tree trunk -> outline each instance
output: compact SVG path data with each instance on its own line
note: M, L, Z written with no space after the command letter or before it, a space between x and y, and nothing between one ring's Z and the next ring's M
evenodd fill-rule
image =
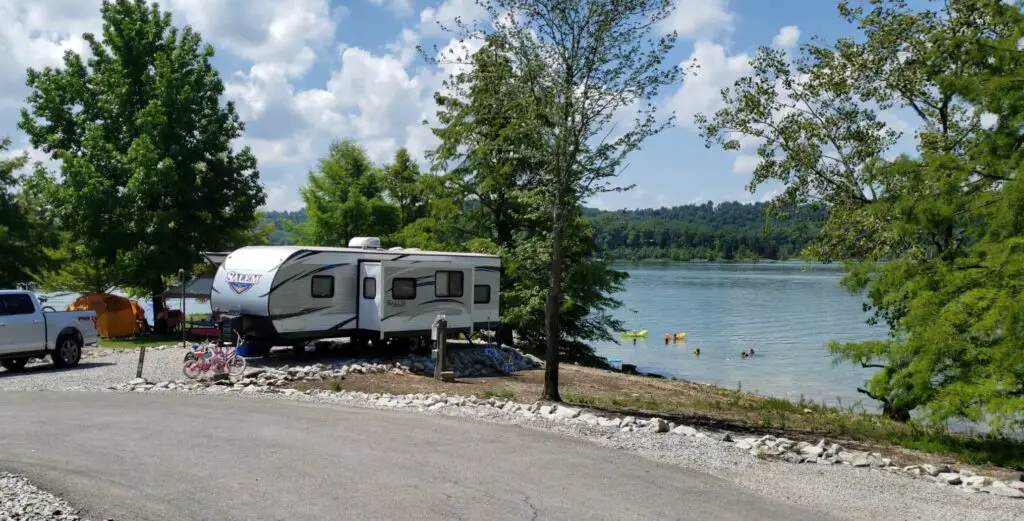
M496 335L496 339L499 345L504 345L513 346L514 342L513 329L511 325L503 323L499 325Z
M167 325L166 320L162 320L157 318L159 314L165 310L165 303L164 299L160 294L163 290L155 290L152 292L153 314L154 321L153 328L155 334L167 334Z
M556 197L555 203L552 215L553 219L552 250L549 291L546 301L546 330L547 344L544 391L543 399L559 402L561 401L558 387L559 367L560 331L561 277L563 260L562 241L563 228L562 224L561 197Z

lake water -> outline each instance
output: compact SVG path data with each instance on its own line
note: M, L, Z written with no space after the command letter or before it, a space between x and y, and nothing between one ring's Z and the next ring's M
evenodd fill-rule
M838 266L795 263L770 264L724 264L616 265L630 274L625 291L617 295L626 305L615 314L625 321L627 329L648 329L647 339L621 339L621 345L606 343L597 344L598 354L637 366L641 372L652 372L697 382L710 383L795 400L801 397L847 406L860 401L867 410L877 410L876 403L855 391L871 373L846 363L836 366L824 347L829 340L850 341L886 338L886 328L867 325L861 297L851 295L838 284L843 274ZM664 345L665 333L688 332L686 341ZM755 350L755 357L743 360L740 354L751 347ZM692 351L699 347L702 354L697 358Z

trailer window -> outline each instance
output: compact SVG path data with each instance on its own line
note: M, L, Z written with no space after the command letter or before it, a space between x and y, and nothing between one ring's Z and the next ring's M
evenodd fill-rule
M376 279L373 277L367 277L363 279L363 297L366 299L374 299L376 296Z
M451 297L458 298L463 296L463 286L464 282L463 278L464 274L459 271L438 271L435 275L435 297Z
M9 294L5 295L0 295L0 315L29 315L35 313L35 307L30 297L26 294Z
M333 298L334 294L334 277L327 275L314 275L311 280L311 296L314 298Z
M392 282L392 298L398 300L414 300L416 297L416 279L410 278L395 278Z
M474 304L482 304L489 303L491 299L491 287L488 285L474 285Z

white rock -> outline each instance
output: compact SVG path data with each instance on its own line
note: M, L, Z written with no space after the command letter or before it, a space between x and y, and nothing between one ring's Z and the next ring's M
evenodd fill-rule
M811 458L816 458L820 456L824 453L824 449L820 446L807 446L800 450L800 453Z
M867 456L863 454L860 454L855 456L852 460L851 465L855 467L866 467L870 466L870 461Z
M671 430L671 433L681 435L688 436L695 436L699 433L693 428L685 425L681 425Z
M735 447L741 450L748 450L752 448L753 444L749 443L746 439L741 439L741 440L735 443Z
M651 432L660 433L669 432L669 426L668 422L661 418L654 418L650 420L647 429Z
M969 487L980 487L988 485L991 481L990 479L984 476L969 476L962 479L963 485ZM962 477L964 475L961 473Z
M828 449L825 453L829 456L836 456L840 453L842 449L840 445L833 443Z
M1021 491L1024 492L1024 481L1016 480L1015 481L1011 481L1007 483L1007 486Z
M937 476L938 479L943 482L950 485L957 485L961 483L961 476L957 473L948 472L944 473L939 473Z
M1024 492L1015 488L1012 488L998 481L991 486L983 487L980 491L989 493L993 495L1015 498L1024 498Z
M559 406L554 412L554 417L558 419L562 419L564 420L576 418L580 415L580 410L574 408Z
M128 385L134 386L143 385L147 384L148 382L146 379L142 378L136 378L129 381Z
M553 412L554 408L553 406L548 405L544 405L539 408L539 412L540 414L545 416L549 415Z
M791 463L796 464L804 463L805 459L804 457L793 452L785 452L780 455L781 460Z
M597 426L599 423L599 419L597 416L590 413L586 413L579 416L579 420L590 425Z
M433 404L428 407L428 410L432 411L436 411L448 405L444 402L439 402Z
M936 476L941 473L945 473L949 472L949 467L946 465L940 465L938 466L930 464L922 464L920 467L924 473L930 476Z
M598 418L598 424L603 427L612 427L617 428L621 426L621 419L617 418Z
M624 418L623 418L621 422L621 426L626 427L634 425L636 422L636 418L632 416L628 416Z

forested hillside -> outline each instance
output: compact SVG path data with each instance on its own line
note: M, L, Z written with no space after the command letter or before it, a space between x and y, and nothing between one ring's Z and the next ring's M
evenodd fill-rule
M583 212L592 227L594 240L599 249L616 259L631 260L663 259L670 260L696 260L785 259L795 257L817 232L825 213L808 209L794 215L786 221L773 223L766 233L764 213L765 204L729 202L716 205L710 201L706 203L655 209L608 211L587 208ZM306 212L301 210L293 212L266 212L263 218L275 228L270 236L271 244L292 244L297 241L294 226L306 222Z

